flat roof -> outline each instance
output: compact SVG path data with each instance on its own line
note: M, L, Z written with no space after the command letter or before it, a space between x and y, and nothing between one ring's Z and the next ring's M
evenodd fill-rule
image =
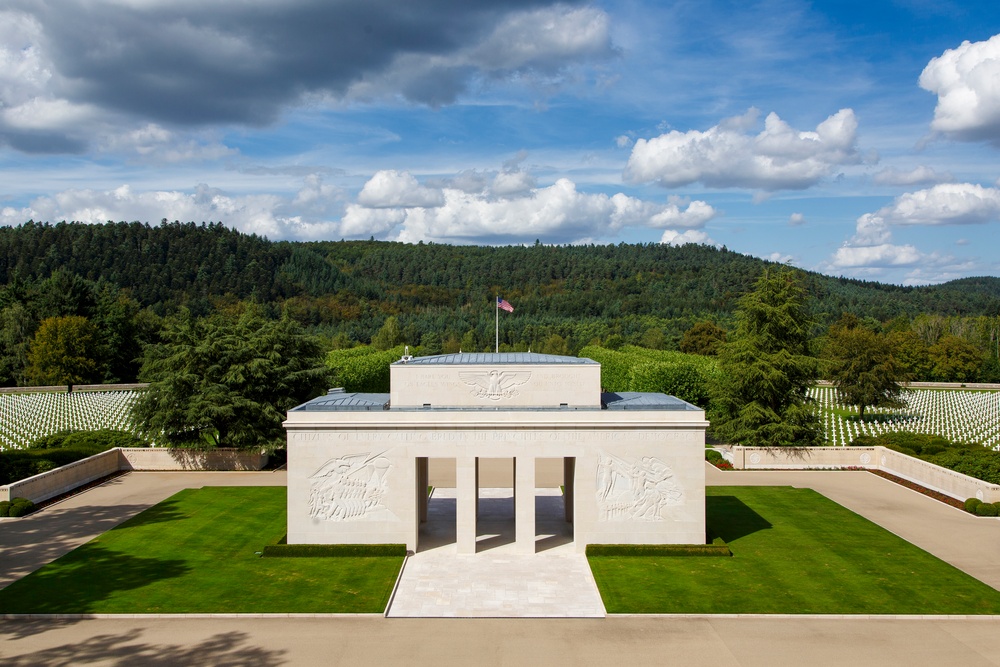
M634 392L622 392L612 393L602 393L601 398L602 405L609 410L667 410L671 411L698 410L701 409L676 397L660 393Z
M328 394L322 395L292 409L289 411L311 411L322 412L345 411L378 411L390 409L390 393L380 393L346 392L342 389L332 389ZM674 411L699 410L701 409L675 397L660 393L633 392L601 393L602 408L608 410L647 410ZM525 407L477 406L463 407L429 406L414 407L397 408L406 411L467 411L471 412L492 411L576 411L597 409L564 406L554 407Z
M393 365L517 365L543 364L580 365L594 365L598 363L590 359L567 356L543 354L527 352L506 352L504 353L460 353L415 357L405 360L395 361Z
M313 399L290 410L291 411L370 411L387 409L391 394L383 393L346 392L342 389L331 389L328 393Z

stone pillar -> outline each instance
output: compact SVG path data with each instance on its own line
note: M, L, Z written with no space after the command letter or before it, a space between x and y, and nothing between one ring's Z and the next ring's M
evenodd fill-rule
M535 554L535 457L516 457L515 462L514 490L515 496L515 545L517 553L526 554Z
M563 498L564 502L565 521L573 524L575 492L575 469L576 457L564 457L563 462L564 471L563 478L564 494Z
M417 492L419 521L424 524L428 518L428 502L429 466L427 457L416 457L417 483Z
M478 502L477 473L477 459L473 457L456 457L456 549L458 554L476 554L476 510Z

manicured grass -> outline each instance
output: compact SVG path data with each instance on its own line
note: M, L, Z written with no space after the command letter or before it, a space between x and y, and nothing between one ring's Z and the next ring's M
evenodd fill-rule
M1000 614L1000 592L994 589L811 490L786 487L708 487L707 520L710 535L724 538L734 554L732 558L591 557L590 563L607 610L612 613L955 614Z
M257 556L265 544L275 544L285 533L286 491L284 487L208 487L181 492L30 575L0 591L0 613L256 613L383 612L402 562L402 557L285 558L263 559Z

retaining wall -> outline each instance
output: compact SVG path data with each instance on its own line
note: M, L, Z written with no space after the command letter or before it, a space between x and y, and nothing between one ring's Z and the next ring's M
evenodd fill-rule
M68 492L85 484L120 471L225 471L249 471L262 469L268 461L268 455L240 450L220 449L204 452L179 449L157 448L116 448L5 486L0 486L0 501L18 497L27 498L37 503Z
M858 468L883 471L960 500L976 497L985 502L1000 502L1000 485L995 485L881 446L865 447L757 448L734 446L732 450L732 462L735 469L749 470L780 469L825 469Z

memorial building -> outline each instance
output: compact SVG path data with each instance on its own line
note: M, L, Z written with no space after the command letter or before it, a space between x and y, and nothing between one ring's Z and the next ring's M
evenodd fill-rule
M355 393L337 389L290 410L284 423L288 439L287 543L292 544L356 544L401 543L414 552L419 546L421 522L427 519L430 463L452 469L455 488L455 545L458 554L476 553L480 459L512 459L516 551L534 554L536 537L536 468L544 461L549 471L561 461L564 512L576 550L582 552L588 544L697 544L705 541L704 410L661 393L601 392L601 365L590 359L528 353L460 353L415 358L406 356L391 365L389 394Z

